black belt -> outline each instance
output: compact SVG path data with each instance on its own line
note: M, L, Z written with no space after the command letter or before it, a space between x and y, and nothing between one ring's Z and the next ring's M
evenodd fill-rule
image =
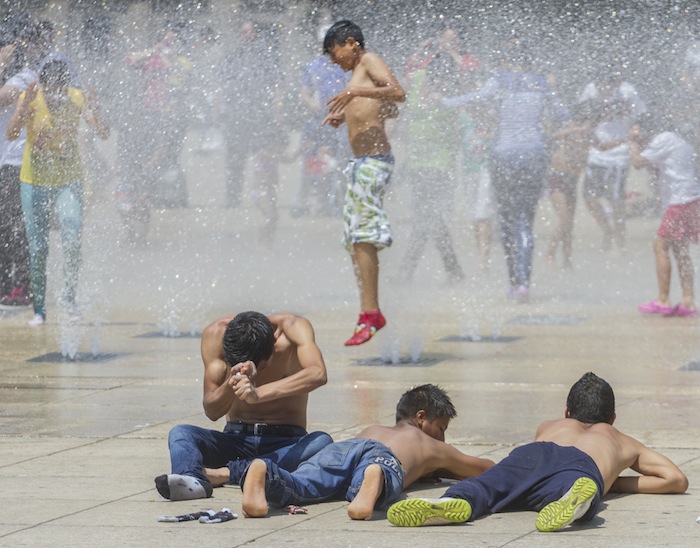
M228 422L224 431L242 433L248 435L262 436L266 435L284 437L300 437L307 434L306 430L300 427L289 425L277 425L262 423L254 423L254 424L238 422L234 423Z

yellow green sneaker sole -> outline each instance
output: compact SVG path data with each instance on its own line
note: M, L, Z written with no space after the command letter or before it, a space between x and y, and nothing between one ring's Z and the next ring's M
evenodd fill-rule
M560 529L583 516L589 509L593 498L596 494L598 489L596 484L591 478L583 477L576 480L570 490L560 499L545 506L539 513L536 522L537 529L542 532L552 532Z
M470 517L472 510L470 505L466 500L449 498L433 499L410 498L393 504L387 511L387 518L393 525L401 527L417 527L427 525L438 525L467 522Z

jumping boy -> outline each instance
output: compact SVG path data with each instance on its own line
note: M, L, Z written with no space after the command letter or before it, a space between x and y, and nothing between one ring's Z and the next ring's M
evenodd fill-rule
M466 455L444 441L444 433L456 411L450 399L444 391L435 385L425 384L404 392L397 405L395 426L372 425L362 430L355 438L328 445L292 472L285 471L268 459L253 459L241 482L243 493L243 511L246 517L265 517L268 512L268 505L279 508L292 504L299 505L345 498L352 503L348 507L349 518L357 520L371 520L373 509L387 507L399 499L404 489L419 479L439 470L441 476L457 479L478 475L495 464L490 460ZM214 485L218 484L217 477L209 476Z
M344 221L344 243L351 255L360 293L360 314L353 336L345 342L346 346L360 345L367 341L387 323L379 308L378 295L378 250L391 245L392 235L388 217L383 208L383 196L393 170L394 162L384 125L386 119L397 116L396 102L405 101L405 93L385 61L377 54L365 51L363 34L360 28L350 21L342 20L332 25L325 35L323 49L333 62L352 75L345 90L328 101L328 114L322 123L338 128L343 122L347 125L349 142L354 156L347 170L348 180L343 213Z

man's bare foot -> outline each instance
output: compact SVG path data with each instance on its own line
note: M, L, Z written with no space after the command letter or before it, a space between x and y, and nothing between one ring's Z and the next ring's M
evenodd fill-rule
M224 467L215 469L209 468L204 468L204 472L209 480L213 487L218 487L230 483L230 472L228 467Z
M377 464L371 464L365 470L363 480L357 495L348 508L348 514L351 519L356 520L371 520L375 504L382 492L384 482L382 468Z
M265 517L268 512L268 508L265 491L265 484L267 468L265 461L256 459L251 462L246 475L243 486L243 493L242 510L245 517Z

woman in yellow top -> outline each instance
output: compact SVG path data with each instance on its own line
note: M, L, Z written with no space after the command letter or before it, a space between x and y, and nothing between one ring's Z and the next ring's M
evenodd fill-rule
M22 128L26 127L27 140L20 173L22 206L29 245L31 285L34 302L34 316L28 324L33 327L43 325L46 319L45 299L50 220L52 209L59 223L63 253L65 281L63 299L67 311L72 318L80 318L75 301L81 259L82 201L83 172L78 143L78 128L82 117L101 139L109 137L109 129L99 114L93 90L86 92L70 86L71 74L65 62L52 60L41 69L38 82L31 84L18 100L16 110L7 127L7 137L11 140L18 138Z

